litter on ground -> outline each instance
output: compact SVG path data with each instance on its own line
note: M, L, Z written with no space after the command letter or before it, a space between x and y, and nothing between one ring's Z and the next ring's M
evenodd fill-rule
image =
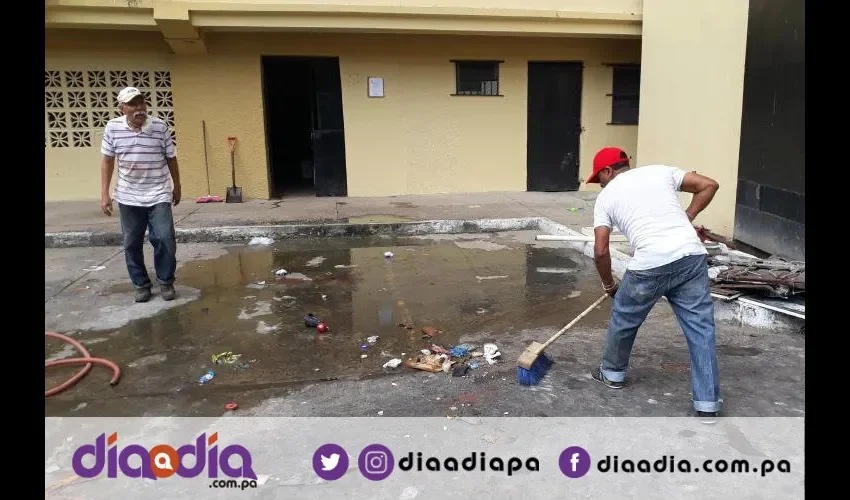
M215 376L215 372L211 370L208 370L204 375L199 378L199 380L198 380L200 384L206 384L212 380Z
M287 281L312 281L312 279L305 275L301 273L288 273L283 277Z
M274 243L274 240L270 238L266 237L254 237L249 241L249 245L270 245Z
M308 313L304 318L305 326L309 328L314 328L321 322L319 318L318 318L312 313Z
M443 371L443 361L447 359L447 355L437 355L429 353L409 359L404 362L405 366L416 369L436 373Z
M397 368L402 362L402 360L398 358L394 358L389 361L385 363L384 363L383 367L386 368Z
M480 281L489 280L500 279L504 279L508 277L507 275L499 275L497 276L476 276L476 279Z
M483 357L490 365L496 363L496 358L501 355L496 344L488 343L483 345L483 352L474 350L475 346L468 344L462 344L452 347L448 350L441 346L432 343L429 349L421 349L421 354L414 358L410 358L404 361L404 365L410 368L436 373L441 372L450 373L456 377L461 377L466 375L470 369L477 369L481 364L473 358Z
M432 326L426 326L420 329L424 335L423 334L423 338L430 338L438 334L443 333L442 330L440 330Z
M236 362L241 358L242 354L235 354L229 351L227 352L223 352L219 354L213 354L211 357L212 362L215 364L232 364Z

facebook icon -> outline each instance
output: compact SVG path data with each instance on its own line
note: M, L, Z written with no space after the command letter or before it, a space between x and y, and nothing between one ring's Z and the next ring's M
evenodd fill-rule
M578 446L572 446L563 450L559 458L559 466L563 474L570 478L579 478L584 476L589 471L591 464L591 459L589 453L584 449Z

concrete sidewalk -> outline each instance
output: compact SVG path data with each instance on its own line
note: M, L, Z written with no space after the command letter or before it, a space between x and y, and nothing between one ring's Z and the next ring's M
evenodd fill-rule
M253 200L240 204L213 203L199 204L193 199L184 200L173 209L177 229L237 226L310 224L315 225L340 223L345 224L371 224L412 222L432 220L463 220L544 217L573 229L579 229L592 223L592 212L596 192L549 193L530 192L484 193L432 195L413 195L367 198L296 196L279 200ZM90 233L98 235L119 234L119 225L117 216L108 217L102 214L97 199L92 201L56 202L45 204L45 234Z

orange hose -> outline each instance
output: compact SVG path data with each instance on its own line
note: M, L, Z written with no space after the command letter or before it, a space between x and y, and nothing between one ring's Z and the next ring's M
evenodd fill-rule
M45 397L49 397L59 393L71 387L88 374L93 364L97 364L109 367L113 372L113 376L109 384L113 386L117 384L120 378L121 374L120 368L114 362L100 358L92 358L88 350L81 344L75 340L67 336L54 332L45 332L46 336L65 341L75 347L84 357L57 360L49 361L45 361L45 368L77 364L86 364L78 373L63 383L49 390L45 391Z

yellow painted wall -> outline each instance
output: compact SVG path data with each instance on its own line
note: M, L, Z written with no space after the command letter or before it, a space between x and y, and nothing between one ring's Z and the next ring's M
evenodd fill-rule
M679 0L644 0L644 15L641 70L640 130L638 140L637 164L663 163L698 172L715 178L721 186L712 204L694 221L727 236L733 235L747 27L748 2L740 0L716 0L709 2L683 2ZM689 203L691 197L682 195L683 203Z
M610 143L634 151L637 143L637 126L609 126L612 70L602 62L637 62L640 58L639 40L547 38L287 34L209 34L207 56L172 55L159 33L134 32L47 30L46 68L64 69L116 67L171 70L178 149L184 198L207 194L201 121L206 120L212 193L223 194L230 183L230 160L225 137L232 135L239 137L236 156L237 180L247 198L268 198L266 145L260 62L260 55L320 55L340 57L346 134L347 171L350 196L377 196L398 194L504 190L525 191L526 175L527 65L528 60L580 60L585 62L582 102L581 179L589 174L594 151ZM46 149L46 196L48 200L95 199L99 197L99 135L90 148ZM455 73L451 58L504 59L500 72L502 97L453 97ZM386 97L372 100L366 96L366 77L381 76L385 80ZM112 43L116 36L127 42L123 46Z
M319 55L340 57L342 83L349 196L377 196L398 194L504 190L525 191L526 173L527 67L528 60L581 60L585 62L582 119L585 129L581 146L581 177L587 177L595 150L612 142L632 150L636 148L637 128L606 126L610 113L611 71L602 62L639 62L639 40L541 39L475 37L217 33L207 35L208 56L173 56L172 71L184 196L206 194L200 120L207 121L212 192L221 193L230 182L229 156L225 139L229 134L240 137L236 155L237 179L248 199L268 197L267 167L260 67L260 55ZM451 58L480 58L505 60L500 70L502 97L452 97L455 73ZM387 96L379 100L367 98L367 76L383 76Z
M223 3L249 5L277 5L281 6L292 5L329 5L415 7L460 8L539 9L571 11L596 12L629 12L640 13L642 0L179 0L180 3L193 4L205 4L210 5Z
M169 69L171 55L168 46L158 32L129 31L125 32L45 30L45 68L59 71L118 69L155 71ZM45 196L47 201L66 200L100 200L100 148L101 132L93 135L90 148L45 148ZM113 187L117 175L113 176Z

